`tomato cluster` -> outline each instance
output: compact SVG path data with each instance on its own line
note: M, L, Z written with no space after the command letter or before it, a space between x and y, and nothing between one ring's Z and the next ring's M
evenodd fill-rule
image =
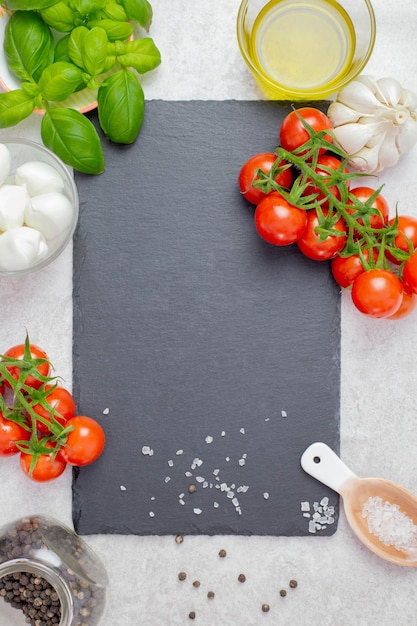
M80 466L90 464L98 458L104 449L105 441L104 431L97 421L85 415L77 415L76 404L71 393L57 382L56 378L51 375L52 367L48 357L44 350L30 343L28 336L25 343L10 347L0 358L0 456L20 455L20 467L27 476L36 482L45 482L55 479L63 473L67 465Z
M377 318L400 319L409 314L417 305L417 217L395 215L390 219L388 202L381 194L382 187L375 189L362 183L364 174L350 170L348 157L335 142L331 123L326 114L315 108L305 106L286 115L279 130L280 145L274 153L254 154L241 168L238 179L240 191L247 201L255 205L254 219L256 231L268 243L276 246L297 245L302 254L315 261L330 261L333 277L340 286L350 290L354 305L363 314Z

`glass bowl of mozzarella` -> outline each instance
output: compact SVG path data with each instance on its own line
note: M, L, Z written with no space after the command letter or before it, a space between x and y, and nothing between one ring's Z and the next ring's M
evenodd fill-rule
M77 189L72 173L58 157L44 146L33 141L19 138L5 138L0 144L0 276L12 276L29 273L43 268L57 258L71 241L77 224L79 212L79 201Z

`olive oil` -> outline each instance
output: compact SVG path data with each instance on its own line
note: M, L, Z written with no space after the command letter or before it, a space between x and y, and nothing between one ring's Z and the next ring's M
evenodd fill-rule
M250 44L252 60L258 71L266 77L292 91L311 91L322 88L330 90L333 83L349 71L355 48L355 32L351 21L345 10L334 0L271 0L258 15L254 23Z

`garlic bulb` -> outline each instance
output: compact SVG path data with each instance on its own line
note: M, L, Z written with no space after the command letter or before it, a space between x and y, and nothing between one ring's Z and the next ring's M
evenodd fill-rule
M396 164L402 154L410 150L417 141L417 95L403 88L396 79L387 77L376 80L369 76L360 76L337 94L335 100L330 105L327 113L333 126L336 140L339 145L350 158L350 165L361 172L374 173Z

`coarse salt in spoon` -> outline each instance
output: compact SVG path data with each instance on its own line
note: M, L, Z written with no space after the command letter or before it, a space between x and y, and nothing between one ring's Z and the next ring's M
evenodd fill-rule
M363 544L380 557L398 565L409 566L417 566L417 497L406 489L393 482L379 478L359 478L348 468L332 449L322 442L316 442L309 446L301 456L301 466L309 474L341 495L347 519L353 531Z

